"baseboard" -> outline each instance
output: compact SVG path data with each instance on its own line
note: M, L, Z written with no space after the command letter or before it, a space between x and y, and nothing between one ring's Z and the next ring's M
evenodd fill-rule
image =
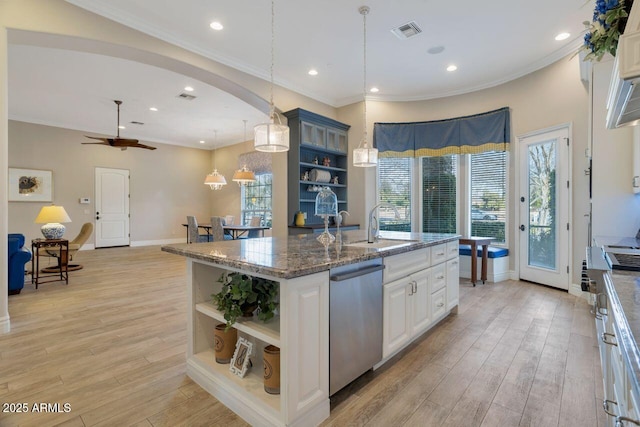
M80 247L79 251L91 250L95 250L95 244L91 243L91 244L86 243Z
M582 298L590 302L590 298L592 294L589 292L582 291L581 285L579 284L572 283L569 287L569 294Z
M7 314L7 316L0 318L0 334L5 334L10 332L10 318Z
M182 243L186 243L186 237L181 238L167 239L154 240L132 241L130 242L130 246L133 247L152 246L169 244Z

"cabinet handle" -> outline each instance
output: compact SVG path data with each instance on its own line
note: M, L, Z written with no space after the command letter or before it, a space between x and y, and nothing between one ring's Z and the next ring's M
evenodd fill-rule
M435 278L440 279L444 279L444 275L439 275Z
M617 415L609 410L609 405L610 403L616 405L617 407L617 402L612 401L607 399L604 399L603 402L603 408L606 414L613 417L617 417Z
M610 345L616 346L619 345L615 342L613 342L607 341L607 336L611 336L612 338L617 340L615 335L611 333L603 332L601 335L601 339L603 343Z
M417 293L417 283L416 281L412 281L414 292L414 294Z
M439 308L443 307L444 305L444 303L440 302L442 303L437 304L436 307Z
M409 282L409 284L411 287L410 286L410 291L409 296L412 296L414 293L413 283L411 282Z
M624 425L623 421L625 422L629 422L634 424L640 426L640 422L636 420L627 417L621 416L616 416L616 420L615 425L617 427L624 427Z
M443 256L446 254L443 252L439 252L441 253L436 253L436 256Z
M452 261L452 265L458 265L458 261L454 261L453 263Z

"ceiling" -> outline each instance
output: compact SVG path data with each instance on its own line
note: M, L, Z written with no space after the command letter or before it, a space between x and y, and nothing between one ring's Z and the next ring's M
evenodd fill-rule
M276 0L274 80L277 84L335 107L361 101L363 97L363 22L357 8L366 3L371 10L367 18L367 90L374 85L381 90L376 94L368 93L367 99L393 101L425 100L465 93L497 85L537 70L575 51L581 42L584 27L582 22L592 18L593 2L582 0L554 0L520 1L507 0L438 2L426 0L368 0L361 2L338 0L311 1ZM253 126L266 120L265 115L239 99L212 86L164 69L122 59L88 53L26 45L12 44L9 50L9 117L14 119L63 127L104 135L116 134L115 98L123 100L121 119L123 137L210 149L220 146L244 141L244 119L250 139ZM150 0L66 0L75 5L268 81L270 65L270 2L250 0L207 1L203 0L164 1ZM423 31L416 36L401 41L390 29L414 20ZM186 101L176 97L188 85L194 87L195 101ZM224 30L214 31L208 26L213 20L224 24ZM562 42L553 39L561 31L572 35ZM442 53L430 54L429 49L444 47ZM445 70L452 63L459 67L454 73ZM311 67L319 72L315 77L308 74ZM145 125L132 125L131 120Z

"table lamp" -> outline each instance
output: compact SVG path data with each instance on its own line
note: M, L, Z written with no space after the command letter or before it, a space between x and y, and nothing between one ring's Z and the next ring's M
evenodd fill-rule
M45 224L41 228L41 232L46 239L61 239L65 231L65 226L60 223L72 222L64 208L61 206L50 205L52 206L43 206L34 223L41 223Z

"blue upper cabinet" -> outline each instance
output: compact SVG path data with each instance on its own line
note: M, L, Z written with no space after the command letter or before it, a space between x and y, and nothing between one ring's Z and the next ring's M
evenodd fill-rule
M296 212L300 211L306 213L306 224L320 224L323 220L315 215L315 199L318 191L324 186L329 186L338 198L339 210L347 210L348 132L350 126L326 117L301 109L295 109L284 113L287 118L290 131L290 149L288 153L288 190L289 224L293 223Z

